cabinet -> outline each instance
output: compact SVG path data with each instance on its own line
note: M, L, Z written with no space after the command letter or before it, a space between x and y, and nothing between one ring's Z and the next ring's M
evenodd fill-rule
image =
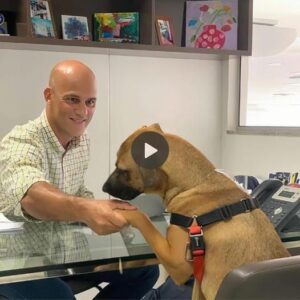
M58 39L48 38L36 38L31 36L31 24L29 14L28 4L29 0L0 0L0 10L12 11L15 14L16 26L12 36L0 36L0 42L10 43L41 44L91 47L98 48L143 50L154 51L203 54L212 54L216 56L241 55L251 55L253 0L238 0L238 50L230 50L198 49L184 47L184 30L185 26L184 22L185 0L84 0L50 0L54 22ZM93 32L93 26L92 17L94 12L125 12L127 11L137 11L140 15L140 44L120 44L104 42L84 41L70 41L62 40L61 27L61 15L67 15L88 16L89 31ZM160 46L156 35L155 26L155 16L169 16L173 24L176 46Z

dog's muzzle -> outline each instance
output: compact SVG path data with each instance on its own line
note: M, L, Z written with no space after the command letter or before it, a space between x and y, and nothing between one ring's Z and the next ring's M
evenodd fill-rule
M142 193L138 190L134 188L129 186L127 182L129 177L127 171L126 171L116 168L115 170L110 176L104 184L102 188L103 192L107 193L115 197L125 200L131 200L135 198Z

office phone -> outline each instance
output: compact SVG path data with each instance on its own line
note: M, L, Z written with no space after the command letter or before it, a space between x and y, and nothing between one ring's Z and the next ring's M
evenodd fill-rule
M289 186L283 185L280 180L266 180L261 184L253 191L252 196L256 198L260 204L260 207L270 220L279 234L282 240L293 240L300 239L300 187Z

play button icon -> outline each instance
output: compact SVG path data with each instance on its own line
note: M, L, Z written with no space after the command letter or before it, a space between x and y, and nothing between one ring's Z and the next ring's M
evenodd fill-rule
M157 152L158 150L147 143L145 143L144 147L145 145L144 153L145 153L144 155L145 159L151 156Z
M149 169L158 168L164 163L168 156L169 151L169 147L167 142L165 138L160 134L156 132L152 131L148 131L141 134L135 139L132 145L131 152L133 158L138 165L145 168Z

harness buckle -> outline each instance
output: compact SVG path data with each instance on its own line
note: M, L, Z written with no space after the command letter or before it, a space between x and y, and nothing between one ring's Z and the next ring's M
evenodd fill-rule
M188 262L193 262L193 258L190 250L190 243L188 242L186 243L185 256L185 260Z
M203 256L205 253L205 247L202 228L201 226L197 225L198 226L193 226L189 227L189 241L186 246L185 257L186 261L190 261L189 262L193 261L194 257L199 256Z
M232 218L232 213L229 207L228 206L224 206L220 208L221 217L224 219L222 220L226 220Z
M245 210L245 213L249 212L253 209L252 207L251 200L247 198L246 199L242 199L241 201L243 206L244 206Z

